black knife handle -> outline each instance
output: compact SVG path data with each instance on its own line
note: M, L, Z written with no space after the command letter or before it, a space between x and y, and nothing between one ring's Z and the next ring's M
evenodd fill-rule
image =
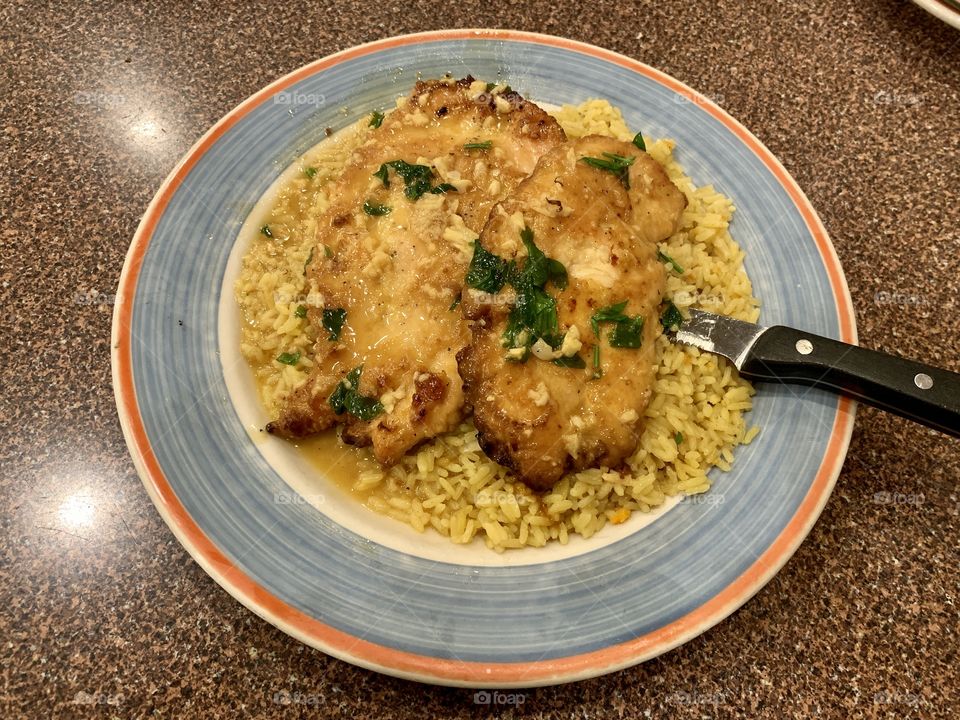
M843 393L857 400L896 414L960 438L960 374L782 326L773 326L762 333L744 361L741 373L744 377L761 380L772 380L818 387Z

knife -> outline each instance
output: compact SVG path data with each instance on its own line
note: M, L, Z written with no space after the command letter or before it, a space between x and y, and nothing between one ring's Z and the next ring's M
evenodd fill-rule
M863 348L785 326L765 327L696 309L688 309L688 316L678 328L667 329L674 341L725 357L733 363L743 377L754 380L801 384L845 394L859 401L899 415L960 438L960 374L888 354Z

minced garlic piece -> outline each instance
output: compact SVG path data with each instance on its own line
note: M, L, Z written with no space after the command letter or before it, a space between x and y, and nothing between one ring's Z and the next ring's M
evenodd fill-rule
M468 91L470 99L476 100L486 92L487 83L481 80L474 80L469 87Z
M543 407L549 402L550 398L549 392L546 386L542 381L536 388L528 391L527 395L537 407Z
M620 415L620 421L624 423L631 423L637 420L639 416L635 409L629 409Z
M513 105L507 100L501 96L498 95L494 97L495 106L498 113L503 114L507 114L513 111Z
M560 349L560 355L564 357L570 357L577 354L582 347L579 330L576 325L572 325L567 331L562 342Z

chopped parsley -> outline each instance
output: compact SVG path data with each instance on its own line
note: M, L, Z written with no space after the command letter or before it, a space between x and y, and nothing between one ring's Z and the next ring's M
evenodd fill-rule
M638 132L633 138L632 143L639 149L646 152L646 147L645 142L643 138L642 133Z
M304 173L309 179L313 179L316 175L318 171L315 167L308 167L304 169Z
M486 141L482 141L467 143L463 145L463 150L483 150L485 151L491 149L492 145L491 139Z
M385 187L389 187L390 183L389 184L388 168L387 164L382 164L377 171L373 173L373 176L376 177L382 181Z
M382 164L373 175L382 181L385 187L389 187L389 168L391 168L404 180L406 197L413 201L418 200L423 194L428 192L438 194L457 190L454 186L448 183L442 183L433 187L433 168L425 165L410 164L402 160L396 160Z
M303 305L299 305L294 312L295 316L302 319L306 318L308 310L307 306Z
M304 273L306 273L307 269L312 261L314 254L314 249L312 246L307 257L304 264Z
M367 215L374 216L383 216L388 214L391 212L392 208L386 205L380 204L373 204L368 200L363 203L363 210Z
M635 161L635 157L626 157L611 153L603 152L603 158L585 157L581 157L580 160L595 168L607 171L617 176L620 181L626 189L629 189L629 168Z
M478 239L474 243L474 253L464 281L468 286L485 292L492 293L498 292L503 286L507 278L508 263L501 258L485 249Z
M560 335L556 300L544 290L548 281L562 290L567 284L567 272L562 264L546 255L535 245L533 231L527 226L519 233L529 255L520 269L513 262L505 267L506 280L516 289L516 302L509 316L503 338L503 345L512 348L519 346L528 347L541 338L554 349L560 346L564 337Z
M528 258L521 275L526 275L523 281L534 286L542 287L549 281L561 289L566 288L568 280L566 269L559 261L549 258L533 243L533 231L528 227L524 227L520 234L528 254Z
M372 111L368 126L374 128L378 128L380 127L385 116L384 113L377 111Z
M281 363L286 365L295 366L298 362L302 354L298 351L297 352L291 353L284 352L277 356L276 360Z
M491 82L487 82L485 89L485 92L490 92L495 86L496 88L496 83Z
M273 238L273 234L268 224L264 224L260 229L260 233L269 238Z
M348 312L344 309L340 308L329 309L325 308L322 312L322 326L329 331L328 340L338 340Z
M673 258L658 249L657 252L657 256L660 261L671 266L675 272L681 275L684 271L683 267L678 264Z
M611 347L636 349L642 345L642 335L644 320L642 316L630 317L624 313L627 304L627 300L598 310L591 318L591 326L595 334L600 339L600 323L614 324L614 329L608 334L608 341Z
M360 365L349 372L344 380L340 381L333 393L329 397L328 401L335 414L340 415L345 412L367 422L385 411L381 402L376 398L361 395L359 391L360 379L364 365Z
M563 367L582 369L586 367L586 364L583 358L579 355L572 355L574 356L556 358L552 362L556 365Z
M679 446L683 441L683 437L682 433L678 431L679 432L676 432L674 437L675 443Z
M593 370L592 379L599 379L603 374L600 362L600 346L599 343L593 347Z
M460 305L462 298L459 294L454 301L451 304L448 309L448 310L452 312L454 310Z
M516 301L510 312L502 339L502 345L511 350L524 349L523 354L508 355L508 359L522 362L527 359L531 345L542 338L554 350L562 344L563 337L560 333L556 300L545 290L548 282L561 289L566 287L568 280L567 271L561 263L545 255L535 244L533 231L527 226L519 233L527 251L527 258L521 267L514 261L508 262L484 248L477 239L474 243L474 252L465 280L467 286L489 293L499 292L507 282L516 289ZM576 360L567 359L571 367L576 367Z
M642 343L642 335L644 323L644 319L641 315L622 322L618 322L608 337L609 344L613 347L622 348L635 349L640 347Z
M661 315L661 323L666 330L679 330L684 321L683 316L675 304L668 299L665 304L665 308Z
M333 257L333 252L328 245L324 245L324 251L325 257L329 258Z

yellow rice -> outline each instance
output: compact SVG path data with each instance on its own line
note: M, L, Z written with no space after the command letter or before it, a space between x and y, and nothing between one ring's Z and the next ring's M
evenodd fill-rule
M354 489L365 494L367 506L422 531L431 528L457 543L468 543L478 536L494 551L568 541L571 533L590 538L608 523L624 523L634 511L647 512L663 503L668 496L701 494L710 488L709 469L729 470L735 446L749 443L760 430L747 427L743 416L751 407L752 388L726 360L687 347L675 346L662 335L657 341L660 365L640 447L628 461L629 474L600 467L566 476L544 495L533 492L481 452L470 420L457 430L419 446L393 468L381 469L364 450L350 450L364 455ZM279 192L267 220L273 237L258 236L245 258L235 292L243 317L241 351L253 369L266 413L274 417L282 398L306 378L312 366L309 351L316 334L294 311L314 299L304 284L304 265L310 253L318 216L327 207L327 192L352 151L367 133L364 121L300 159L302 171ZM668 270L667 295L682 309L693 305L749 321L757 321L760 307L743 267L744 254L728 232L734 204L710 186L696 187L673 158L673 140L648 141L648 150L688 198L680 231L659 247L686 271L681 275ZM633 137L617 109L604 100L590 100L578 106L565 106L554 114L570 138L603 133L627 141ZM295 367L275 362L278 353L299 351L303 357Z

